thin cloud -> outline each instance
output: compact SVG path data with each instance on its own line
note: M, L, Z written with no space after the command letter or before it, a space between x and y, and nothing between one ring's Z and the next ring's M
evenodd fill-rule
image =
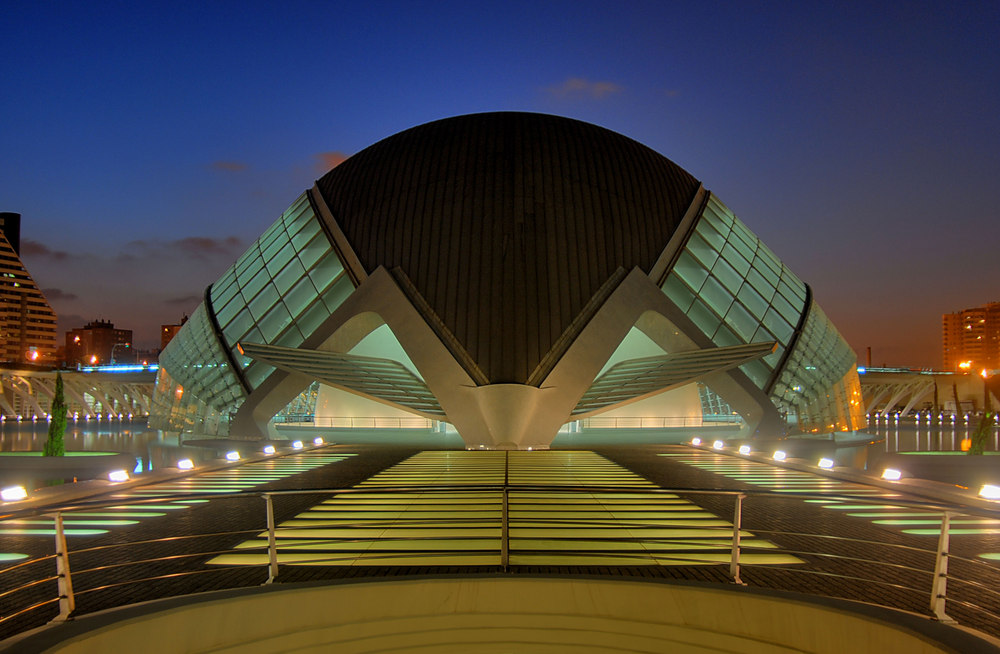
M220 256L238 254L243 242L240 238L233 236L223 238L203 237L187 237L171 241L145 240L136 240L127 244L127 248L137 252L146 257L166 254L197 257ZM136 260L136 256L125 252L118 259L122 261Z
M547 87L546 91L550 96L561 99L576 99L580 98L603 99L608 96L622 91L623 87L613 82L607 81L594 81L584 78L572 77L567 79L559 85Z
M75 293L68 292L58 288L49 288L45 289L42 289L42 292L49 301L70 301L78 299L78 297Z
M231 160L218 160L210 164L210 168L221 171L234 172L238 172L246 170L249 166L245 163Z
M320 173L325 173L334 168L347 159L350 155L337 151L316 153L314 156L316 160L315 167L316 171Z
M186 295L188 296L177 297L164 300L164 304L175 306L183 305L188 306L197 305L203 300L203 296L195 295Z
M34 257L48 258L54 261L64 261L74 256L65 251L52 249L43 243L28 239L22 239L20 249L21 255L28 255Z

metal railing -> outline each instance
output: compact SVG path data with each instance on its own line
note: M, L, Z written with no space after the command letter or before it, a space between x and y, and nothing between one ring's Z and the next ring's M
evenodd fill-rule
M286 417L277 416L274 422L283 426L297 426L342 429L430 429L434 427L436 421L430 419L418 417L398 417L384 416L364 417L284 416Z
M704 416L670 416L648 417L612 416L597 416L580 420L582 428L593 429L653 429L695 427L715 427L731 425L740 425L743 421L740 416L720 415L706 415Z
M789 573L823 580L823 593L835 596L857 595L842 589L866 587L903 591L913 600L908 606L876 596L874 602L897 609L922 604L927 614L942 622L955 622L949 607L958 607L960 623L1000 636L1000 568L982 561L952 556L949 545L953 520L961 515L998 520L1000 512L917 501L892 500L881 497L746 490L548 485L501 484L397 486L213 494L212 498L264 503L258 514L263 528L188 534L99 545L70 551L67 541L65 517L121 505L124 500L79 503L41 511L23 511L0 516L0 524L6 520L48 517L54 527L54 552L0 568L0 638L40 624L42 620L64 621L76 615L80 596L158 581L173 581L253 566L205 566L210 557L232 553L237 540L267 535L264 546L240 546L239 552L267 552L265 580L252 583L277 584L282 572L280 532L274 501L308 494L326 499L360 493L428 493L438 491L480 491L498 494L501 499L496 569L518 572L512 558L532 552L512 537L511 523L521 530L535 521L575 528L594 527L599 521L568 516L560 519L511 517L519 494L558 493L637 493L683 497L722 516L727 502L732 501L732 527L714 527L728 544L728 561L708 562L698 548L679 548L668 556L677 565L715 566L730 583L782 589ZM864 540L841 534L759 529L746 526L746 504L760 498L845 500L853 503L887 505L942 514L940 534L935 550L894 542ZM614 558L632 557L636 565L650 566L650 554L635 547L615 550L615 545L629 543L685 544L685 537L636 537L605 538L603 551L615 551ZM126 500L131 507L206 498L204 494L195 493ZM746 558L748 552L795 556L799 563L753 563ZM745 544L749 528L754 537L786 542L786 546L766 547ZM344 546L369 539L321 537L310 543ZM125 555L124 550L170 545L170 553ZM614 524L625 529L658 526L640 519L621 519ZM441 549L413 550L410 536L406 557L441 556ZM202 587L191 583L175 595L228 586L215 581ZM372 555L381 566L392 567L395 554ZM244 575L228 587L246 586ZM149 594L136 594L134 602L149 600ZM952 561L961 562L961 572L948 567ZM110 607L92 604L84 613ZM87 578L86 586L74 588L74 581ZM306 564L323 565L319 556ZM706 530L702 526L673 528Z

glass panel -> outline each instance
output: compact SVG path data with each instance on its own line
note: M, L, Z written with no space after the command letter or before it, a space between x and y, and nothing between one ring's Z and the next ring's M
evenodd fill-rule
M307 278L303 278L284 296L284 302L287 308L292 315L299 315L318 295L311 281Z
M275 275L287 265L295 257L295 252L291 243L286 243L276 254L267 261L267 269L271 275Z
M712 270L713 276L721 282L731 294L735 295L743 284L743 276L739 273L724 259L720 258L716 263Z
M344 274L340 279L327 290L323 295L323 300L331 314L354 290L354 287L349 278Z
M692 305L687 315L698 328L707 336L715 333L720 323L719 318L700 301L695 301Z
M737 294L738 299L743 303L758 320L762 319L769 307L767 302L749 284L744 284Z
M715 278L709 277L700 292L699 297L705 302L719 315L725 315L733 301L733 297Z
M335 281L337 277L343 270L343 267L332 248L314 267L309 273L310 278L318 289L324 289Z
M297 259L293 259L287 266L278 273L274 280L274 284L280 294L284 295L294 284L305 276L305 270Z
M685 248L689 252L695 256L702 264L706 269L711 269L718 257L718 253L703 239L696 233L691 235Z
M709 272L686 251L682 251L673 270L691 288L697 292L708 277Z
M738 303L734 303L725 317L726 323L746 342L750 342L753 335L758 325L758 321L743 307Z
M250 303L249 306L251 313L256 320L260 321L263 317L279 299L279 295L273 285L269 283L264 288Z
M273 307L269 313L260 320L258 326L265 340L264 343L271 343L284 328L291 322L292 318L283 304L278 304Z
M667 279L663 287L663 290L670 300L683 312L687 312L694 298L694 294L680 278L674 274L670 274Z

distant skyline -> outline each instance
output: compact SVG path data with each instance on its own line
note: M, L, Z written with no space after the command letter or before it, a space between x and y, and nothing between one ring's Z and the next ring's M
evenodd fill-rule
M205 290L300 193L337 162L386 136L429 120L478 111L515 110L557 114L599 124L646 144L689 171L722 199L804 281L863 361L870 345L875 365L939 367L941 315L1000 300L1000 126L1000 57L993 41L1000 28L997 3L830 3L502 2L269 3L246 1L238 3L11 3L0 22L5 51L0 70L5 99L0 111L0 210L22 213L22 258L60 317L60 333L100 317L134 332L139 347L157 347L160 324L177 322L200 303Z

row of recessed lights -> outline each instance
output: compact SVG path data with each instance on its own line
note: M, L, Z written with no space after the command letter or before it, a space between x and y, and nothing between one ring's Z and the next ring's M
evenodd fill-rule
M1000 486L989 484L985 484L978 493L980 497L993 500L1000 500ZM881 475L882 480L897 481L904 477L902 471L892 468L885 468ZM825 457L820 459L816 464L818 468L829 470L834 468L835 462L831 459ZM772 459L776 461L786 461L787 453L782 450L775 450L772 455ZM752 450L751 445L743 444L738 449L739 454L745 456L751 454ZM711 446L714 450L724 450L726 446L725 442L720 440L714 440ZM702 439L695 437L689 443L695 447L701 447L703 443Z
M0 489L0 500L7 502L21 501L28 498L28 494L24 486L18 485ZM120 483L130 481L130 476L126 470L114 470L107 474L109 482ZM187 458L177 461L176 469L186 471L194 470L195 465L192 459ZM226 453L225 457L226 461L233 463L241 460L241 454L234 450ZM262 453L267 456L274 455L277 451L274 445L267 445L262 448ZM302 450L305 446L301 440L291 442L291 449L296 450ZM313 439L313 446L321 446L325 444L323 437L317 437Z
M131 420L135 415L131 413L125 414L120 414L108 413L106 417L109 421L115 419L122 420L127 419ZM38 422L40 419L36 413L31 416L31 422ZM75 412L71 418L75 421L79 421L79 413ZM93 417L100 421L104 418L100 413L96 413ZM51 414L45 414L44 419L50 423L52 419ZM21 422L25 419L23 415L16 415L16 421ZM0 422L6 422L7 416L0 413ZM90 414L84 414L84 420L87 421L92 417ZM143 415L148 416L148 411Z

